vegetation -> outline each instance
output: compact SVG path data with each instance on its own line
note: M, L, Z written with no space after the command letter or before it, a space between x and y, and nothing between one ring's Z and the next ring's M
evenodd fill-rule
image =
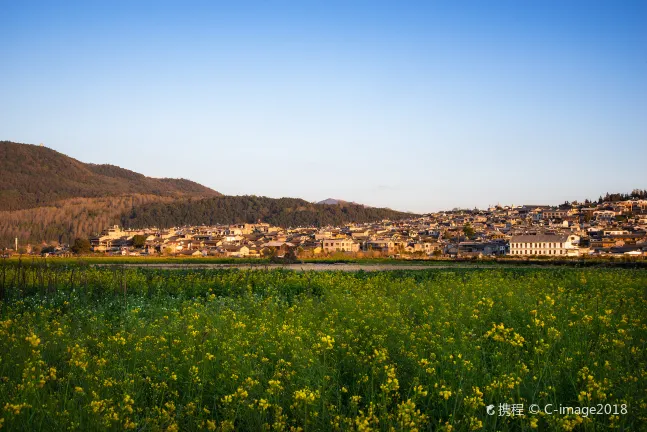
M172 201L176 198L151 195L130 195L132 196L96 198L77 198L60 201L52 205L15 211L0 211L0 247L12 247L15 237L19 237L19 244L37 244L41 242L65 244L71 244L76 237L87 237L108 227L120 223L122 213L129 212L132 208L151 201L166 202Z
M7 141L0 141L0 170L3 174L0 178L0 210L16 210L44 206L64 199L84 197L89 198L138 194L162 196L194 196L198 197L219 195L219 193L192 181L181 179L155 179L113 165L97 165L83 163L46 147L15 143Z
M394 220L414 217L415 215L382 208L375 208L349 203L339 205L315 204L297 198L274 198L251 196L224 196L197 200L186 200L169 203L149 203L133 208L128 215L123 216L121 222L124 227L135 228L154 226L166 228L166 227L190 225L203 225L264 222L283 227L342 225L351 222L368 222L386 219Z
M0 270L0 391L1 423L5 430L290 430L557 430L638 430L647 422L646 359L646 271L609 269L471 270L363 273L213 270L169 271L41 265L7 265ZM530 404L583 407L610 406L609 415L530 415L527 409ZM524 416L487 416L485 405L524 403Z
M429 266L433 265L471 268L480 267L506 268L511 267L525 268L544 267L601 268L647 269L647 261L642 257L570 257L555 259L547 256L535 258L508 256L481 258L468 257L464 258L456 258L433 256L429 258L411 257L395 257L358 254L335 253L317 256L298 257L295 263L334 264L350 264L373 265L389 264L406 266L413 265ZM267 254L260 257L186 256L181 255L115 256L90 253L90 254L71 257L58 257L14 256L3 261L10 263L20 263L44 265L102 265L112 265L116 266L129 265L167 264L172 265L201 265L236 264L245 266L249 264L263 265L271 263L276 254L275 249L267 249ZM41 254L54 252L54 248L49 246L41 250ZM289 264L284 259L276 263Z
M80 238L76 238L73 244L70 248L70 249L73 253L78 254L89 253L91 249L91 244L89 240L87 239Z
M466 237L470 239L473 239L475 235L475 231L473 227L470 223L466 223L463 227L463 232Z
M138 248L142 248L145 246L146 240L146 236L144 235L135 235L132 240L133 244L133 247Z
M168 227L188 224L257 222L261 220L278 226L321 225L403 218L410 215L386 209L375 209L351 203L336 205L314 205L303 200L290 198L274 199L262 197L224 197L220 199L199 199L220 196L218 192L184 179L154 179L116 166L86 164L45 147L0 141L0 170L3 174L0 178L0 248L12 246L17 236L20 244L50 242L69 244L77 237L87 237L115 224L123 224L128 227L158 226Z
M610 194L607 192L604 197L600 196L597 203L608 202L612 202L623 201L633 199L647 199L647 190L635 189L629 194L619 193L614 193Z
M77 237L86 237L120 221L122 214L135 206L152 201L166 202L185 197L198 197L219 196L217 192L191 181L182 179L155 179L115 166L86 164L45 147L0 141L0 244L0 248L11 246L16 236L21 244L47 242L70 243Z

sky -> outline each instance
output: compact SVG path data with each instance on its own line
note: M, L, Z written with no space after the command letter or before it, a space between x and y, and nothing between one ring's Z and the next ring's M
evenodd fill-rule
M647 187L647 1L351 1L135 1L0 1L0 139L43 145L85 162L114 164L152 177L179 177L191 179L228 195L290 196L317 202L329 197L406 211L425 212L456 208L483 208L493 204L554 204Z

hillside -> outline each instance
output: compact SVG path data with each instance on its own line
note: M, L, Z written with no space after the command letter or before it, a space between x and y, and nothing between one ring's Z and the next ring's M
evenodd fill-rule
M127 227L159 226L164 227L183 225L251 222L262 221L281 226L314 226L337 225L353 221L364 222L385 219L401 219L412 215L385 209L378 209L341 201L337 204L313 204L300 199L288 198L275 199L251 196L226 196L192 181L183 179L157 179L115 166L84 163L48 148L0 140L0 247L10 247L17 236L20 244L48 242L70 243L77 237L87 237L113 224L122 224Z
M112 165L99 165L84 163L46 147L5 141L0 142L0 210L19 210L49 205L61 200L72 198L93 198L139 194L166 197L197 197L220 196L218 192L191 181L183 179L156 179Z
M277 199L253 196L224 196L197 200L186 200L169 203L151 203L136 207L122 217L121 223L126 227L136 228L149 226L166 227L188 225L241 223L245 222L252 223L259 221L282 227L316 226L339 225L351 222L368 222L386 219L396 220L413 217L412 214L385 209L365 207L361 205L347 203L343 205L313 204L301 199L291 198L281 198Z
M0 248L13 246L14 238L18 237L20 246L27 243L36 244L47 242L70 243L77 237L87 237L93 233L99 232L107 227L120 223L122 214L137 206L152 202L173 202L176 198L151 195L131 195L127 196L94 198L73 198L59 201L52 205L14 211L0 211Z

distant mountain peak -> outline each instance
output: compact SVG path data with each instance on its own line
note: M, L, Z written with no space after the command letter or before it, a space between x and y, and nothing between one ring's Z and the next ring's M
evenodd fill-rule
M323 205L328 204L326 205L330 205L345 204L349 202L343 200L331 198L327 198L327 199L318 202L315 204Z
M371 207L352 201L351 202L339 199L331 198L327 198L327 199L317 202L314 204L321 205L356 205L369 208Z

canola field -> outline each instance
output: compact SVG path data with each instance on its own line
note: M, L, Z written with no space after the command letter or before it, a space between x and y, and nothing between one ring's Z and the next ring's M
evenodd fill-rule
M167 431L322 431L335 430L416 431L647 430L647 271L608 269L462 269L360 273L244 270L159 270L13 265L0 267L0 431L102 430Z

